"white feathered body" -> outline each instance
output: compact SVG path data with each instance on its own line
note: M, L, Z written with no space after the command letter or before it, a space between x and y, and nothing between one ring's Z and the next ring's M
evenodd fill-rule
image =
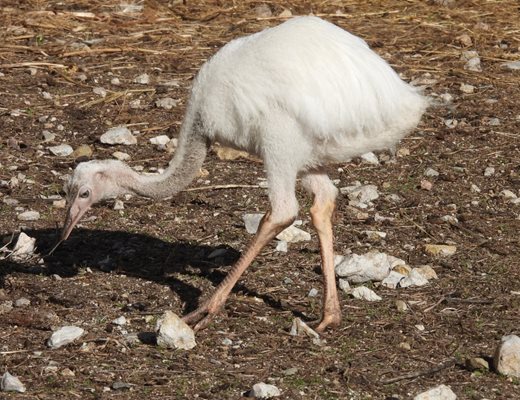
M330 23L315 17L299 17L258 33L231 41L203 65L195 81L187 114L188 119L199 118L205 135L211 140L261 156L286 153L293 167L300 171L308 170L330 162L342 162L369 151L391 148L417 125L427 105L427 100L417 90L401 80L394 70L361 39Z

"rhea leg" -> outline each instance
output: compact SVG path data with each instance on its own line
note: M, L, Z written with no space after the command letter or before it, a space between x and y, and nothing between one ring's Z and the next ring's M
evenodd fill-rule
M283 177L286 179L269 179L269 173L268 177L270 188L270 198L272 209L261 220L258 231L246 250L228 274L226 278L218 285L210 299L206 301L195 310L184 317L184 321L189 324L195 324L194 330L202 329L211 321L212 317L220 311L234 286L244 272L261 250L277 235L294 221L297 213L298 207L294 192L296 176ZM273 187L278 189L272 190Z
M323 331L329 326L338 326L341 321L341 313L336 286L333 249L332 217L335 206L335 200L337 196L337 190L330 180L327 175L319 173L308 173L302 178L302 183L306 189L314 195L314 203L310 210L312 222L317 232L319 238L322 263L322 267L324 291L322 317L316 329L319 333Z

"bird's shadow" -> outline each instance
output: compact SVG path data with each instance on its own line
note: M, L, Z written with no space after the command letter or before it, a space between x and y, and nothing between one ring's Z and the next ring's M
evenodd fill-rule
M118 273L159 283L170 287L185 305L185 313L196 308L202 294L200 289L188 283L181 276L200 276L209 280L216 286L225 278L227 272L225 269L237 261L241 253L228 246L210 246L181 241L171 243L148 235L118 231L92 230L77 228L68 240L62 243L50 255L46 256L56 243L58 238L58 231L51 229L25 230L26 234L36 239L36 252L44 256L41 263L22 261L15 261L10 258L0 260L0 288L5 286L5 277L14 272L44 275L58 275L63 278L75 276L85 267L108 273ZM282 308L279 302L267 295L260 294L248 289L241 284L234 288L243 292L244 294L262 298L266 304L274 308Z

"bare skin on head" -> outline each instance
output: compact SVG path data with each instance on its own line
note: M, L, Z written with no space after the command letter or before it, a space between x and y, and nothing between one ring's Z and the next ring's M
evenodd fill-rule
M191 183L202 165L210 145L215 141L255 154L263 159L267 176L271 209L265 215L254 238L227 276L217 287L211 297L183 319L197 330L203 328L223 307L235 284L254 259L272 239L295 220L299 208L295 193L297 177L313 198L310 214L320 242L324 292L321 318L315 323L318 332L341 324L341 312L336 286L334 266L332 217L338 192L322 168L332 162L342 162L369 151L390 148L416 126L427 105L427 100L401 80L388 64L368 48L365 42L333 25L314 17L299 17L245 39L239 39L225 46L203 66L195 81L174 157L166 171L159 175L140 175L125 164L116 160L92 161L78 165L68 185L68 210L61 240L67 239L73 228L89 208L98 201L129 193L161 200L174 195Z

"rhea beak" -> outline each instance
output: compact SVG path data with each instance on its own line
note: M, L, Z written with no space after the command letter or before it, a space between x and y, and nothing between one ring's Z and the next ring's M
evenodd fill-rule
M90 202L86 202L82 199L76 197L75 201L69 206L64 226L62 231L61 240L62 241L66 240L75 226L81 218L90 207L91 203Z

